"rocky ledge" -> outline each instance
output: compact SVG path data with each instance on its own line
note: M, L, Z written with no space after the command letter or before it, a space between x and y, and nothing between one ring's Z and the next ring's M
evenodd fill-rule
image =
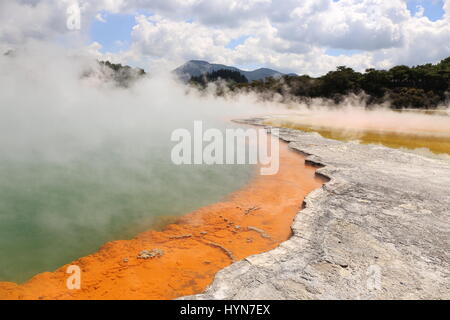
M349 143L326 139L317 134L287 129L280 129L280 139L290 142L290 147L308 155L307 160L320 167L316 172L330 179L322 188L311 193L305 200L304 209L299 212L292 226L293 236L274 250L253 256L235 263L219 272L210 286L203 294L182 298L190 299L450 299L450 163L380 146ZM246 123L259 124L262 119L250 119Z

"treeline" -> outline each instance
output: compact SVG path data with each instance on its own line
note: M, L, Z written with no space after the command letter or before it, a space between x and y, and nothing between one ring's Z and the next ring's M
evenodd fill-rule
M276 94L287 99L307 100L314 98L324 98L332 100L338 103L350 94L366 94L367 105L389 103L395 109L408 108L415 108L432 109L445 102L450 98L450 57L436 64L426 64L413 67L403 66L396 66L388 70L367 69L364 73L357 72L350 68L341 66L323 76L315 78L307 75L297 76L286 75L279 78L269 78L248 83L249 82L228 81L228 88L234 92L248 91L261 93L262 96L272 96ZM206 75L205 79L214 79Z
M221 69L216 71L202 75L196 76L191 77L190 82L191 84L198 85L205 87L207 83L219 81L226 81L229 85L240 84L248 84L248 79L238 71L229 70L225 69Z
M115 64L108 61L98 61L105 75L109 80L113 81L120 87L128 88L132 84L146 74L144 70L139 68L133 68L129 66L120 64Z
M116 72L121 73L119 72L126 73L132 73L130 72L136 73L139 75L144 75L146 74L144 70L139 68L133 68L129 66L120 64L116 64L112 63L109 61L99 61L100 65L107 67L115 71Z

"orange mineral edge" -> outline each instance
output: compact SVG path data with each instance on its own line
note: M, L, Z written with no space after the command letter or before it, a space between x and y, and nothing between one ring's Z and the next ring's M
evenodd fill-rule
M145 231L133 239L108 242L96 253L79 259L52 272L41 273L22 285L6 282L0 282L0 299L74 299L172 299L183 296L202 293L213 280L216 273L233 262L273 249L291 236L291 226L295 216L300 209L305 195L322 186L324 180L315 175L315 168L305 165L304 157L299 153L290 149L286 143L280 143L280 168L276 175L268 176L256 175L249 184L228 196L224 201L207 206L186 215L175 224L168 225L163 231ZM68 289L67 282L70 276L67 272L69 265L77 265L81 271L81 289ZM145 250L156 255L145 259L137 257Z

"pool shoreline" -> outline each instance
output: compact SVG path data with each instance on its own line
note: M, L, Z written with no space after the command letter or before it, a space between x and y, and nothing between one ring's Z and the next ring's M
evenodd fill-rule
M181 297L186 300L336 300L421 299L449 299L448 279L450 275L448 254L449 250L448 236L450 232L449 216L450 200L448 189L450 185L450 166L448 162L381 146L358 144L323 138L318 134L283 128L279 128L279 138L289 143L290 147L306 155L306 161L321 166L316 172L330 179L323 187L312 192L306 197L304 208L296 217L292 227L294 235L275 249L237 262L217 273L214 281L203 294ZM247 124L262 125L263 118L242 120Z
M5 282L0 282L0 299L29 299L33 300L56 299L171 299L203 292L213 280L216 273L232 263L252 255L272 250L291 237L291 225L301 206L306 195L321 186L325 181L315 173L317 168L305 164L304 156L288 147L287 142L280 145L280 172L274 176L256 176L248 185L229 195L225 201L213 204L187 214L179 219L178 223L169 225L162 231L150 230L139 234L134 239L114 241L106 244L97 252L77 260L54 271L38 274L23 285ZM69 264L79 266L81 270L81 290L67 290L66 282L70 275L66 273ZM144 254L158 252L152 259Z

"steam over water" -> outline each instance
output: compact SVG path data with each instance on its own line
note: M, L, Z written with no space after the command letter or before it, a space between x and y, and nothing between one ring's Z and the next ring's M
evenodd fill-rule
M433 112L422 112L411 110L400 112L379 108L369 111L359 107L344 105L336 109L322 108L318 107L300 112L291 112L287 115L279 115L267 120L265 124L297 129L305 131L317 132L327 138L349 141L356 141L367 144L380 144L390 147L404 149L405 151L419 153L423 155L450 160L450 113L445 109Z
M62 162L54 162L38 158L12 162L2 158L0 164L0 280L23 281L39 272L52 270L77 258L94 252L104 243L111 240L130 238L159 222L157 217L173 217L211 203L221 200L223 196L239 188L249 179L252 172L251 168L246 166L174 166L167 157L170 152L169 146L155 146L139 155L119 148L124 145L119 144L103 146L97 150L80 154L76 159Z
M235 104L217 101L212 98L200 98L194 94L186 95L185 88L168 77L154 76L127 90L118 88L94 78L79 80L84 71L97 68L95 61L78 57L66 58L65 54L37 46L24 53L19 52L15 57L0 57L0 158L0 281L23 282L39 272L50 271L75 259L94 252L107 241L129 238L159 223L162 217L173 217L220 200L226 195L244 185L253 173L253 167L244 165L220 166L177 166L171 163L170 154L174 143L170 141L172 131L177 128L192 129L194 120L203 120L206 127L223 128L230 125L224 120L241 113ZM245 109L250 109L242 102L238 105Z
M231 125L226 120L268 113L262 106L279 106L276 102L263 104L250 94L221 98L206 93L188 92L187 87L176 82L169 76L154 74L128 89L118 88L103 78L94 59L71 55L56 48L34 43L10 56L0 56L0 190L0 281L22 282L39 272L52 270L77 258L94 252L107 241L129 238L161 221L161 217L173 217L217 201L247 183L254 172L252 166L206 166L200 165L176 166L169 160L173 144L170 140L172 131L179 128L192 129L194 120L203 120L205 128L212 127L222 129ZM270 124L320 132L328 137L372 143L382 143L393 147L420 148L438 153L450 153L450 117L445 115L401 114L386 110L365 111L362 106L351 104L343 108L321 108L319 100L315 108L296 105Z

